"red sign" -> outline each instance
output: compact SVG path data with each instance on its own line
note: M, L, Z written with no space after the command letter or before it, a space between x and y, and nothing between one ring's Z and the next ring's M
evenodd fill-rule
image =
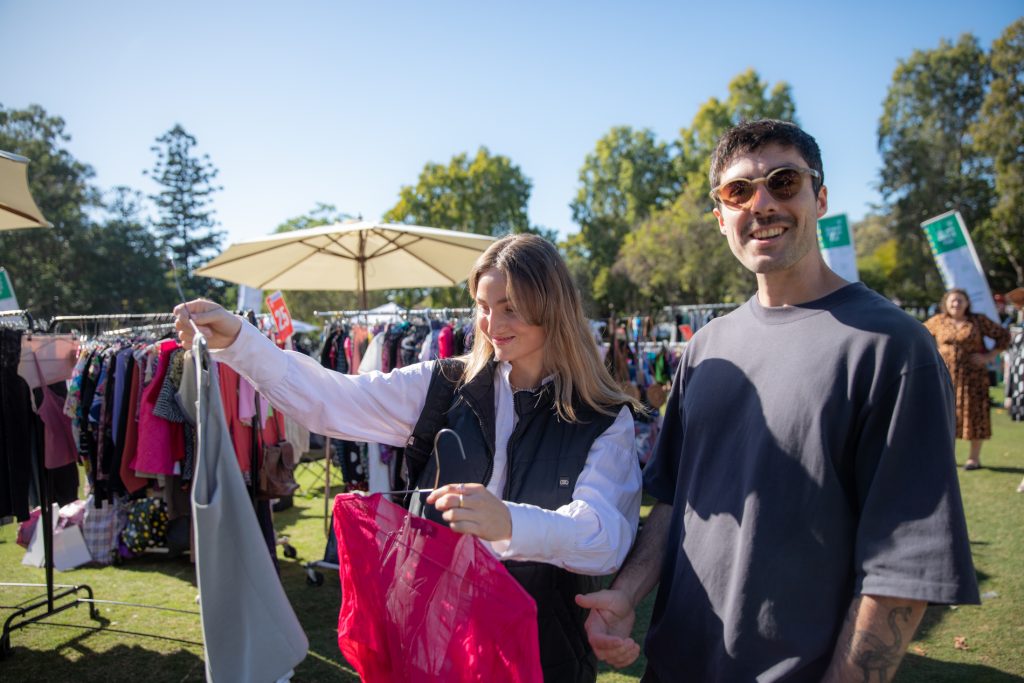
M281 292L277 291L266 298L266 302L281 341L288 339L294 333L291 317Z

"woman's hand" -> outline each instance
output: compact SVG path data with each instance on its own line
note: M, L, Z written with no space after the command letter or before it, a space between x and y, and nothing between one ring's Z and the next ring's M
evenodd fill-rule
M488 541L500 541L510 539L512 534L512 522L508 507L481 484L448 484L432 491L425 501L435 506L442 514L443 519L448 522L451 529L459 533L469 534Z
M195 333L189 321L191 319L206 338L208 345L211 349L225 348L233 343L241 330L242 320L215 303L207 300L198 299L176 306L174 310L176 332L185 348L191 349Z

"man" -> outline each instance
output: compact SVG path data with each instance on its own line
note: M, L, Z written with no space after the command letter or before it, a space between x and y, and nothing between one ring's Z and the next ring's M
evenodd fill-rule
M660 582L645 649L648 665L643 681L890 681L928 603L977 603L978 597L953 457L954 411L950 380L932 339L920 324L860 283L848 284L825 265L818 248L816 222L828 209L819 149L813 138L791 123L767 120L740 125L723 135L713 155L710 176L719 227L737 260L756 274L758 291L743 307L703 327L688 344L674 382L659 443L644 473L646 490L658 500L630 556L609 590L578 596L577 603L592 610L587 622L588 636L599 658L619 668L637 659L640 648L630 637L636 605Z

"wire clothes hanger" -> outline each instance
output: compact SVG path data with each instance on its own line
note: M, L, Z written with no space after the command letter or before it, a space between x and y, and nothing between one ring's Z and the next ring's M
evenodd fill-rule
M439 443L442 435L451 435L455 440L458 446L459 451L463 461L467 460L460 436L454 431L448 428L443 428L437 432L434 438L434 445L433 450L435 462L435 482L433 488L417 488L402 490L384 491L379 493L386 495L393 495L417 493L428 493L439 488L440 473L441 469L439 447Z

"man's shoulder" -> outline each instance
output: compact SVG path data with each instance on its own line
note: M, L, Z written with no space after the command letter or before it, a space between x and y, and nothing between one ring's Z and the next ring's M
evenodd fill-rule
M863 284L851 289L851 296L838 307L834 313L838 319L846 321L864 331L907 340L918 339L931 341L931 337L923 323L892 302Z

